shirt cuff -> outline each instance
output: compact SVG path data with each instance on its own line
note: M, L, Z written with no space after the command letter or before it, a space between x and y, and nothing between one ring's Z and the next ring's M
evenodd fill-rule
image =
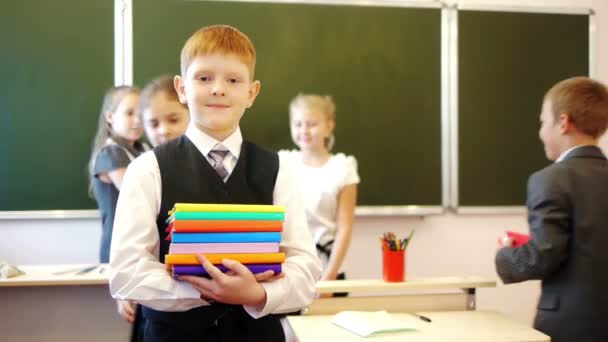
M266 282L260 283L264 288L266 292L266 302L260 311L260 307L251 306L243 305L244 309L249 315L255 319L265 316L271 313L281 305L283 301L283 293L285 293L282 289L282 284L285 281L280 281Z
M200 299L200 293L196 290L194 289L190 283L183 281L177 281L177 285L175 293L176 295L175 299L192 299L196 298Z

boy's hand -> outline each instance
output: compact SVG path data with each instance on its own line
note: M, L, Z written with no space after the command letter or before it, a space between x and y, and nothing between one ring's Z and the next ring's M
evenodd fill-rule
M498 239L498 243L499 247L514 247L514 241L512 238L505 234Z
M271 282L285 277L284 273L274 274L274 271L270 270L260 273L258 273L254 275L255 277L258 282Z
M227 259L222 260L222 264L231 270L225 274L212 264L202 255L197 255L197 257L203 267L209 274L212 279L194 276L181 276L177 279L189 282L195 289L201 293L202 297L209 298L223 303L232 304L239 304L259 307L264 305L266 301L266 293L264 288L259 284L257 279L245 266L238 262L233 260Z
M129 301L117 300L117 308L118 312L124 319L130 323L133 323L135 319L134 303L133 303Z

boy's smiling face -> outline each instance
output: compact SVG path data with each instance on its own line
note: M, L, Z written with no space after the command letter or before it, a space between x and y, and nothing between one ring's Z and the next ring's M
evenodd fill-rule
M202 131L216 139L222 141L235 131L245 110L252 105L260 89L260 81L251 81L250 70L235 54L225 54L215 53L208 55L203 55L194 58L186 70L186 74L175 78L176 87L181 102L187 104L189 108L192 122Z

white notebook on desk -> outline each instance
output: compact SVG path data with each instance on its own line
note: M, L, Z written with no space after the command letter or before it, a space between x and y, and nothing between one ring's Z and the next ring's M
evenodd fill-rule
M405 331L416 329L416 324L414 319L405 321L395 319L386 311L343 311L336 314L332 319L332 323L363 337L367 337L373 334Z

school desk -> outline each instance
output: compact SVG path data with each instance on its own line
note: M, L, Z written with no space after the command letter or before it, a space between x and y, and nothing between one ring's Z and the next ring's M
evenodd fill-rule
M550 341L549 337L525 324L513 321L498 313L489 311L430 311L418 313L431 319L430 323L421 320L416 322L416 330L393 333L387 333L364 338L331 323L332 315L318 315L288 316L288 322L300 342L333 341L347 342L352 341L397 341L401 342L414 341L424 342L428 341L473 342L477 341L490 342L498 341L505 342L517 342L521 341L532 342ZM411 322L412 316L406 313L391 313L395 319Z
M332 314L338 311L347 310L387 310L391 312L420 311L474 310L476 306L476 289L483 287L496 287L496 280L474 276L467 277L442 277L411 279L405 282L388 283L378 279L341 280L329 281L321 281L317 283L317 293L350 292L349 297L318 298L305 310L307 314Z
M18 266L27 274L18 277L7 279L0 279L0 304L0 340L21 341L41 340L48 341L127 341L130 331L130 325L117 315L115 302L110 296L107 285L107 265L84 274L76 274L89 265L41 265L39 266ZM413 279L403 283L386 283L380 280L362 280L326 281L317 283L317 293L338 292L351 292L352 297L340 298L317 299L309 308L307 314L328 314L347 309L355 310L364 307L370 310L387 308L391 311L405 311L470 310L475 309L475 289L479 287L492 287L496 285L495 281L477 277L444 277L440 278ZM67 272L63 274L53 274L59 272Z
M130 325L118 315L115 300L111 298L108 288L107 264L82 274L76 274L90 265L40 265L38 266L18 266L27 274L7 279L0 279L0 341L23 342L27 341L64 342L128 341L130 334ZM58 272L67 272L64 274L53 274Z
M350 292L350 297L316 298L302 316L289 316L288 321L294 334L298 337L300 342L317 341L424 341L550 341L548 337L525 324L513 321L498 313L487 311L476 311L476 289L484 287L496 287L496 280L481 277L472 276L468 277L443 277L411 279L405 282L389 283L376 279L321 281L317 283L317 293ZM415 312L431 319L430 323L415 318L416 330L404 332L386 334L364 338L331 323L334 314L346 310L365 311L388 310L396 319L412 321L412 315L406 312Z

